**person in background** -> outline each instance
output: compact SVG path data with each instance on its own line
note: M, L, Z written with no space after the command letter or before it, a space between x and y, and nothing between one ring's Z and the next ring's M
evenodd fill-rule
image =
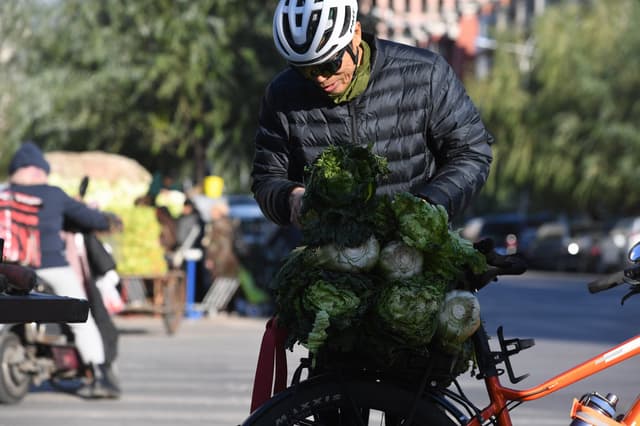
M114 220L111 215L92 209L68 195L61 188L47 184L50 167L39 147L32 142L25 142L16 151L9 164L10 190L27 194L40 198L43 202L38 214L41 252L41 266L35 270L37 275L50 285L57 295L83 299L87 299L87 294L79 277L65 257L65 244L61 236L66 220L88 231L108 230ZM105 362L105 348L100 332L90 311L86 322L69 324L74 334L75 342L83 362L91 369L91 380L78 391L78 395L89 398L116 398L120 396L121 391L112 365Z
M268 219L280 225L298 224L304 190L304 171L324 149L333 144L371 145L373 153L386 158L390 169L389 177L378 186L378 194L409 192L430 203L444 206L450 219L461 213L483 187L488 175L492 158L491 146L493 138L482 123L479 113L451 68L441 56L431 51L384 40L363 32L357 17L358 5L356 0L280 0L274 14L273 34L276 48L289 65L272 80L265 91L259 115L252 172L252 192Z
M178 268L183 266L186 252L191 249L197 249L204 253L203 240L205 229L205 223L192 200L188 198L184 201L182 213L176 220L176 245L173 257L173 266ZM201 301L205 294L211 282L209 274L205 267L204 254L195 262L195 301Z
M159 237L160 243L167 257L169 253L170 253L175 249L177 241L176 230L176 220L166 206L156 206L155 211L156 217L161 228L160 236Z
M232 298L233 302L233 307L240 315L247 315L251 312L257 314L263 314L269 302L269 294L258 286L251 271L243 265L239 255L236 250L236 233L238 225L230 216L230 207L226 200L220 199L210 207L210 215L211 221L209 225L205 254L205 265L214 280L212 285L216 285L216 279L223 278L232 278L237 279L239 291L235 292ZM228 305L224 309L230 309Z
M161 172L157 172L153 174L146 196L150 205L155 206L156 204L156 199L160 193L164 190L172 190L183 191L182 185L178 181L175 176L175 173L163 174Z

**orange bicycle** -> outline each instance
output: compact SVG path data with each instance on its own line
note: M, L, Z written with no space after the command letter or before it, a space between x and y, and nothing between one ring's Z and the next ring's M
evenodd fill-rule
M489 337L482 325L472 337L476 363L474 372L476 378L483 381L489 401L485 407L477 407L466 395L453 374L444 378L456 360L450 360L444 365L438 365L435 358L418 368L388 371L348 361L321 372L314 371L309 358L304 358L293 376L291 386L277 394L253 412L243 425L323 425L328 426L351 425L482 426L487 425L512 426L510 411L524 402L537 400L640 354L640 334L532 388L517 390L502 384L501 376L505 371L513 385L527 376L516 377L511 366L510 357L534 345L533 339L504 339L501 326L498 330L499 351L492 351L489 345ZM612 394L603 395L593 392L573 401L571 426L640 425L640 394L625 414L614 413L617 397ZM640 243L628 255L634 266L589 284L589 292L596 293L624 283L631 289L623 299L640 293ZM474 287L480 289L501 275L524 273L523 264L514 256L499 256L492 250L485 253L492 267L489 272L476 278ZM309 370L308 379L300 379L304 369Z

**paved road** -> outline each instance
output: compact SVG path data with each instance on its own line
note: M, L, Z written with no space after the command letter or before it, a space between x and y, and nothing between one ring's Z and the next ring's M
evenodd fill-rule
M184 321L175 336L166 336L160 320L148 317L128 318L117 317L117 325L122 332L119 368L122 381L123 397L115 401L85 401L65 394L44 390L29 393L18 406L0 406L0 426L123 426L127 425L146 426L217 426L237 424L248 414L253 371L257 357L257 351L265 320L250 320L225 317Z
M116 401L84 401L71 396L43 389L32 392L17 406L0 406L0 426L236 426L247 414L256 359L265 320L220 316L212 318L184 321L175 336L165 336L160 319L145 317L117 318L117 326L122 330L120 368L124 392L123 397ZM536 337L536 347L520 354L513 360L517 374L531 373L531 377L515 387L530 387L559 373L573 364L598 354L614 341L631 336L637 328L640 296L620 309L619 294L589 296L583 288L587 277L540 274L533 273L526 277L504 280L481 293L481 303L489 332L494 333L497 325L504 324L506 337ZM626 407L640 390L637 386L640 361L640 356L627 365L616 367L595 378L572 386L538 403L526 404L514 411L515 425L568 425L571 399L589 391L616 392L621 396L620 408ZM465 376L461 381L479 405L483 402L480 383ZM290 354L290 366L303 353Z

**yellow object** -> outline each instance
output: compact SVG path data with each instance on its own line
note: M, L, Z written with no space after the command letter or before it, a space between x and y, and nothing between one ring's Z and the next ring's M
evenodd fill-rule
M221 196L223 192L224 184L224 180L219 176L206 176L203 183L205 195L211 198L217 198Z
M160 241L161 226L156 217L155 208L146 206L135 206L110 209L114 213L119 216L123 223L123 229L105 236L104 240L112 247L118 273L123 276L161 276L167 273L168 267Z
M156 197L155 202L156 206L163 206L167 208L173 217L178 217L182 214L183 208L184 203L186 199L186 195L183 191L167 189L162 189Z

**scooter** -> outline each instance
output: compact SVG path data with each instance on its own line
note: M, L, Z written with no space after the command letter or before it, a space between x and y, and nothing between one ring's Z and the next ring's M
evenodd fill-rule
M74 342L73 335L67 323L52 323L28 322L26 323L0 324L0 403L7 404L19 403L29 391L32 386L39 387L48 381L53 388L67 392L74 393L86 384L91 379L92 369L82 363L80 356ZM45 282L38 280L33 291L37 294L52 294Z
M48 384L56 390L83 396L79 391L92 380L95 373L92 367L83 363L74 341L74 336L67 322L62 317L60 322L31 322L8 324L0 324L0 403L7 404L19 403L26 395L32 386L39 387ZM84 281L89 304L94 317L105 342L105 357L107 362L113 362L117 355L118 332L109 317L109 313L105 307L101 292L92 278L85 276ZM42 279L36 278L33 291L40 294L54 294L50 286ZM0 254L3 247L0 243Z

